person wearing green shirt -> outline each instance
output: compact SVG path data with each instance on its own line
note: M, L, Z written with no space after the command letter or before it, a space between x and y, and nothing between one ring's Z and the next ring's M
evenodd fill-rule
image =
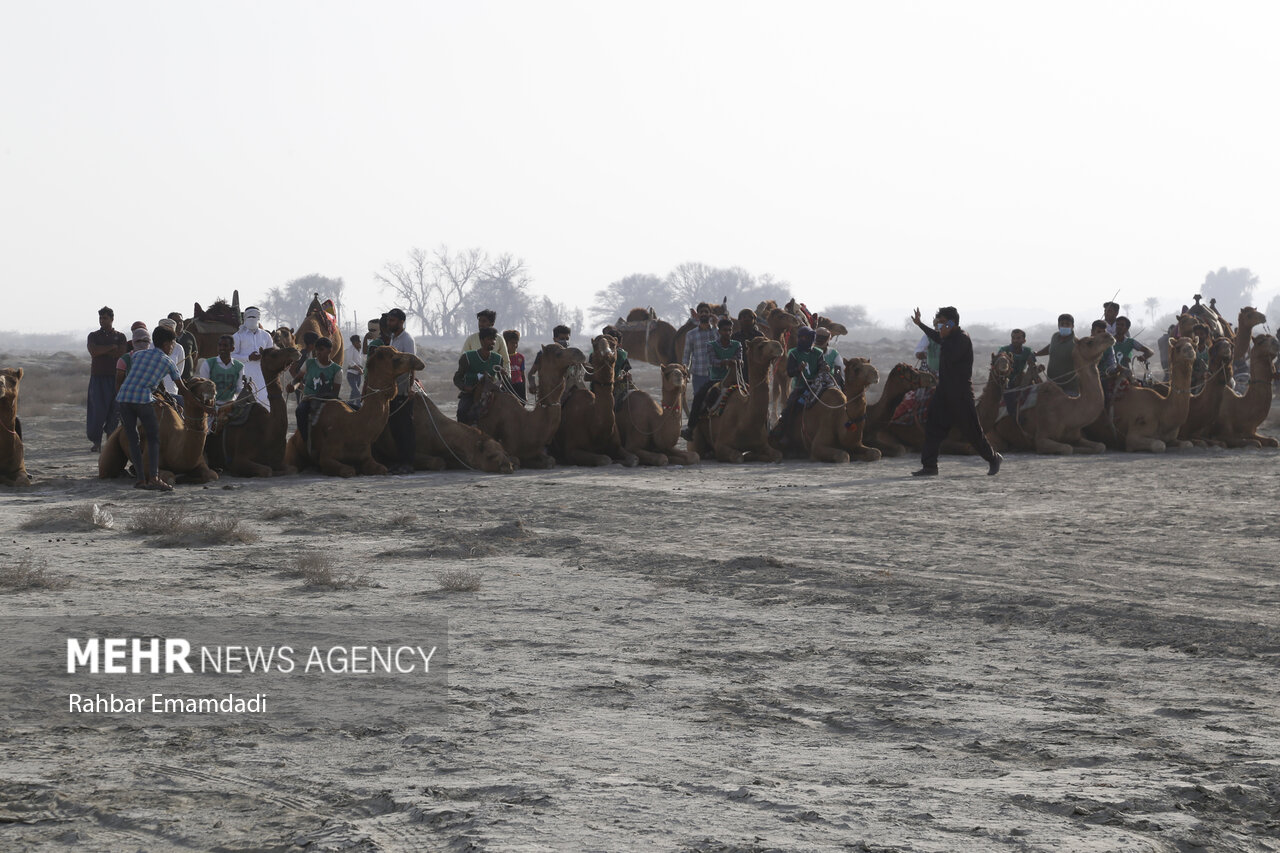
M822 359L838 387L842 387L844 383L843 361L837 350L830 346L831 331L824 327L819 327L815 333L815 348L821 352Z
M1135 352L1139 353L1138 359L1146 363L1154 352L1130 336L1131 321L1126 316L1118 316L1115 321L1115 331L1114 335L1116 342L1113 347L1118 368L1130 368Z
M479 349L464 351L458 360L458 367L453 378L454 385L459 389L457 419L461 423L473 424L476 419L472 412L475 403L474 396L475 389L485 377L496 381L498 372L503 369L503 361L495 346L498 335L496 329L490 326L481 329L478 334Z
M1010 344L999 348L998 353L1008 353L1012 359L1012 371L1009 378L1009 387L1016 386L1023 377L1027 364L1035 364L1035 353L1026 344L1026 333L1020 329L1013 329L1010 336Z
M743 381L742 345L740 341L732 339L733 321L728 318L722 318L717 325L718 336L707 343L710 367L709 372L709 381L695 393L691 403L687 425L681 435L687 440L691 439L692 431L706 410L713 404L723 390L721 386L727 376L730 366L737 364L739 381Z
M293 381L287 389L291 392L301 385L303 393L296 410L297 428L305 442L308 434L310 416L312 409L312 400L339 399L342 380L342 366L332 360L332 342L326 337L319 337L314 345L314 356L290 369Z
M792 391L782 410L780 419L771 431L770 438L777 444L785 443L790 423L801 408L801 399L812 387L816 386L819 374L828 370L821 351L815 347L816 335L815 330L805 325L797 330L796 338L797 344L787 352L786 372L792 379Z

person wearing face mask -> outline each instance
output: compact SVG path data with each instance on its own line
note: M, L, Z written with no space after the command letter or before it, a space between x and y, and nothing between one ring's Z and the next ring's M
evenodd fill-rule
M989 464L988 475L997 475L1004 458L992 449L980 425L972 390L973 348L969 336L960 328L958 310L951 306L938 308L933 329L922 323L920 309L915 310L912 320L931 340L940 344L939 372L937 384L929 402L925 431L925 441L921 454L921 469L913 472L913 476L936 476L938 472L938 457L941 444L953 426L958 427L964 437Z
M235 343L232 358L244 362L243 376L250 380L255 391L256 402L264 407L270 409L266 385L261 366L261 354L263 350L273 347L274 343L269 333L260 328L260 310L252 306L245 309L241 326L233 335Z
M1050 343L1034 354L1038 357L1049 356L1046 372L1047 379L1055 382L1072 396L1077 395L1079 391L1078 379L1075 374L1073 355L1076 338L1074 334L1074 318L1069 314L1063 314L1058 317L1059 329L1051 336Z
M538 375L540 370L541 351L539 347L532 366L528 371L526 378L529 393L536 399L539 393ZM565 325L556 325L553 329L553 342L567 348L571 337L571 329Z

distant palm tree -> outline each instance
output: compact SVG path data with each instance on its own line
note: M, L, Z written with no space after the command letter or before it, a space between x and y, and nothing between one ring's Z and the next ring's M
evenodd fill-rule
M1148 297L1143 303L1147 311L1151 325L1154 325L1160 302L1159 298L1155 297Z

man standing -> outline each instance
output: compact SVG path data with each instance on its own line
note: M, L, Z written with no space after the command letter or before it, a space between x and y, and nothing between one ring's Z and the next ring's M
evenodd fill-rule
M501 358L495 350L495 341L500 337L492 326L480 330L478 336L480 349L463 351L452 381L459 390L457 405L457 421L466 424L474 424L476 417L472 414L475 388L486 376L495 381L501 368Z
M463 352L471 351L480 349L480 343L479 332L485 329L494 329L496 322L496 312L490 309L484 309L477 313L477 323L479 331L469 336L464 343ZM503 337L498 335L494 349L501 358L503 372L509 379L510 375L510 363L509 354Z
M347 383L350 390L348 400L352 405L356 404L360 396L364 360L360 336L353 334L349 340L349 346L344 349L344 358Z
M265 381L261 366L261 352L275 345L270 335L259 327L260 315L259 309L251 306L245 309L241 326L234 336L235 341L234 358L244 363L244 376L249 379L253 386L257 403L265 408L270 408Z
M690 389L695 396L710 380L710 355L709 344L717 338L717 332L711 325L712 312L709 305L704 302L696 306L698 325L686 333L683 354L683 363L689 369L691 378Z
M105 306L98 313L100 328L87 336L87 349L92 358L88 396L86 429L92 452L100 452L102 438L114 431L118 418L114 405L115 391L115 372L117 359L123 356L128 347L128 340L124 334L113 328L114 310Z
M913 472L913 476L937 476L940 445L953 425L959 427L963 435L989 464L988 475L997 475L1003 458L990 447L979 422L972 391L973 350L970 338L959 326L959 315L956 308L947 306L939 309L932 329L922 323L919 308L915 310L912 320L930 340L940 345L938 382L930 401L927 415L925 443L921 455L921 469Z
M413 407L410 392L414 376L411 372L397 377L397 392L391 403L388 426L397 449L397 464L389 470L393 474L413 474L416 444L413 420ZM386 314L389 339L386 344L398 352L416 355L416 344L413 338L405 329L406 314L400 308L393 308Z
M171 312L167 317L175 321L177 336L176 343L183 348L185 355L185 362L183 368L183 379L189 379L197 367L196 363L199 357L199 346L191 329L191 324L184 322L181 312Z
M1114 337L1116 330L1116 322L1118 318L1120 309L1119 304L1112 301L1108 301L1103 304L1103 319L1107 333Z
M1034 364L1035 360L1035 353L1026 344L1026 333L1020 329L1013 329L1010 336L1010 344L999 348L998 353L1008 353L1012 359L1012 371L1009 378L1009 387L1018 385L1024 374L1026 368L1029 363Z
M166 317L157 322L157 328L164 327L174 332L175 340L169 355L170 359L178 369L180 375L184 374L186 361L186 353L182 345L177 342L177 338L179 331L176 321L170 317ZM174 399L180 410L183 406L183 398L178 392L176 383L170 377L165 377L162 383L167 393Z

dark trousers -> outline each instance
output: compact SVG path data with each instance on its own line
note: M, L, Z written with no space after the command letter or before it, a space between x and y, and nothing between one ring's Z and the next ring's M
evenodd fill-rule
M118 407L120 420L128 442L130 459L139 480L149 480L157 477L160 455L158 418L151 403L120 403ZM142 464L140 442L137 426L140 421L148 443L147 460L147 467L144 472Z
M86 433L90 443L99 444L105 435L109 435L118 423L118 417L114 402L116 390L114 376L91 376L88 391Z
M413 421L413 401L409 395L395 396L391 403L390 417L388 425L396 447L398 466L410 466L414 465L415 449L415 435Z
M474 395L470 392L460 393L457 399L457 409L456 420L460 423L474 425L476 418L471 414L474 407Z
M308 434L311 409L311 398L304 398L298 404L295 411L297 427L297 431L301 435L304 442L308 439Z
M965 439L971 443L983 459L990 462L994 459L994 453L980 426L975 403L970 393L962 392L955 394L935 393L930 400L925 429L925 441L921 455L922 468L937 469L940 446L953 426L958 427Z
M511 383L515 392L520 398L523 401L527 401L526 383L524 381L514 382Z

